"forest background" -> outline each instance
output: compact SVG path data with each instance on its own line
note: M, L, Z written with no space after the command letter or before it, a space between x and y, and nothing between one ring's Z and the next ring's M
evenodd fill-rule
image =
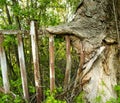
M30 30L30 22L33 20L37 21L38 25L38 28L45 28L49 26L52 26L68 22L73 18L72 15L75 11L77 6L78 6L79 0L27 0L0 0L0 29L3 30ZM9 74L8 72L10 84L11 85L10 90L16 95L16 99L10 95L5 95L4 93L0 93L0 103L20 103L25 102L23 98L21 77L20 72L18 54L17 47L17 43L16 36L14 35L5 35L4 43L3 44L5 48L6 56L8 64L8 68ZM53 96L50 95L49 84L49 55L48 48L49 50L48 38L45 34L44 36L39 37L39 50L40 64L42 80L43 92L44 90L43 96L44 102L52 103L55 102L59 103L58 102L62 103L65 101L55 100ZM64 37L56 36L55 39L55 65L56 87L55 96L63 91L63 83L66 65L66 54L65 48L66 50L65 43L65 39ZM33 71L32 58L30 36L28 36L23 38L24 50L25 56L25 60L27 69L28 85L29 89L30 101L32 103L36 103L35 92L34 80L33 75L34 77ZM79 58L74 54L76 54L73 48L71 46L72 62L72 71L73 81L74 79L74 74L76 73L79 63ZM0 69L0 87L4 86L3 85L2 80L2 74Z
M21 49L19 49L20 44L19 40L22 35L25 58L26 70L25 74L27 73L28 84L29 96L30 96L29 101L31 103L40 103L42 99L44 103L88 103L120 103L120 73L119 56L120 48L119 21L120 15L119 8L120 0L115 0L111 1L107 0L80 0L82 1L74 0L75 1L69 0L0 0L0 59L1 64L0 73L0 103L23 103L28 102L25 100L24 89L22 89L23 84L23 80L25 75L21 75L21 59L19 58ZM36 84L36 79L34 79L34 76L38 77L39 71L35 72L34 57L32 58L33 51L37 51L31 47L32 43L32 34L34 30L31 30L33 21L36 21L38 27L37 30L43 30L42 35L38 35L38 39L34 40L38 42L38 52L39 56L37 56L40 60L38 64L40 65L40 69L41 83L40 88L42 88L43 92L42 98L37 98L39 93ZM8 74L10 85L10 94L5 94L8 88L5 88L6 83L5 78L2 77L5 70L6 69L2 67L7 64L8 70ZM19 36L19 32L18 35L3 35L2 31L9 31L10 34L10 30L15 30L28 31L23 34ZM71 60L71 76L69 75L67 79L67 88L66 89L64 83L67 72L67 60ZM50 57L52 57L53 53L48 51L51 49L49 44L53 44L53 35L48 34L54 34L54 46L55 48L54 53L55 59L55 63L49 61ZM69 39L72 45L70 46L71 59L65 59L70 56L66 56L67 48L67 41L65 37L70 37ZM1 56L3 51L3 46L4 46L7 63L5 63ZM53 63L55 67L55 79L54 78L54 73L49 72L50 69L49 64L52 68ZM56 87L51 93L51 88ZM50 80L55 80L55 82L51 83ZM46 29L50 33L46 33L45 28ZM2 43L3 37L4 36L4 40ZM49 84L53 84L51 87ZM86 99L86 102L83 101ZM50 26L50 28L46 27ZM69 34L69 36L65 34ZM69 78L72 80L68 80ZM52 37L52 39L49 38Z

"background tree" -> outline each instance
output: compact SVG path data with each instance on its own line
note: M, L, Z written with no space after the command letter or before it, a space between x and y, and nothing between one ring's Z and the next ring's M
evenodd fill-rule
M0 29L5 30L17 30L21 29L22 30L30 30L30 21L32 20L36 20L39 28L47 27L49 25L57 25L66 21L72 12L74 12L75 8L77 4L78 0L73 1L65 0L14 0L1 0L0 3ZM10 89L15 95L16 93L16 99L13 100L11 96L2 94L0 94L1 100L0 98L0 102L5 101L16 101L21 103L23 100L22 101L23 96L22 89L22 85L19 66L19 61L18 50L17 45L18 47L18 42L16 36L14 35L4 35L4 41L3 45L5 48L6 55L8 68L9 74L8 72L11 87ZM41 73L42 75L42 87L45 92L43 93L44 95L43 99L46 99L46 92L49 92L49 66L48 39L47 35L43 37L39 37L38 39L39 43L39 48L40 66L42 69ZM65 44L64 39L63 37L59 37L57 36L55 40L55 57L56 83L56 87L60 89L63 85L64 76L65 68ZM30 102L32 102L32 103L36 102L35 95L35 90L33 74L32 56L31 47L31 43L30 36L22 35L23 42L24 48L25 58L27 73L28 78L28 82L30 98ZM73 70L71 71L76 71L76 69L74 69L78 67L78 58L73 55L72 58L75 65L72 65ZM2 79L1 70L0 72L0 90L4 91L2 87ZM71 50L73 54L75 51ZM58 93L62 91L61 88ZM69 2L68 4L66 3Z

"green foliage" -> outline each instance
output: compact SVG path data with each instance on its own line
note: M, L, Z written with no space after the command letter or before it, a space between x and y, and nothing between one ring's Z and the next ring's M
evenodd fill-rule
M120 103L120 102L116 101L118 100L114 98L112 98L105 103Z
M65 101L57 100L53 97L55 96L50 95L52 96L47 97L46 101L43 103L67 103Z
M115 86L114 89L117 93L117 99L113 98L112 98L106 103L120 103L120 85L119 84Z
M14 97L10 94L2 94L1 92L0 97L0 103L25 103L25 102L21 97L17 95L18 96Z
M84 98L84 92L82 92L76 97L75 98L74 102L75 100L75 103L85 103Z
M29 92L31 93L35 93L35 87L33 86L29 86Z
M116 85L114 88L114 89L117 93L119 98L120 96L120 85Z
M19 4L18 3L14 3L16 4L11 6L11 10L12 10L15 16L21 15L21 8Z
M116 85L114 88L114 89L117 93L117 95L118 93L117 98L111 98L105 103L120 103L120 85ZM103 90L102 92L100 92L99 96L97 96L94 100L95 103L102 103L102 95L105 95ZM102 81L102 85L104 86L105 85Z
M59 92L63 90L62 89L61 87L59 88L58 88L55 90L54 90L53 94L50 94L50 90L47 90L45 94L46 94L47 98L46 99L43 103L67 103L64 101L58 100L53 97Z
M120 91L120 85L117 85L113 88L117 91Z
M65 17L67 12L68 14L67 8L69 3L69 7L71 7L71 10L74 11L75 11L75 9L79 1L80 0L73 0L75 1L70 0L66 0L66 2L63 0L39 0L30 2L30 1L25 2L23 1L19 1L15 3L13 1L7 0L1 0L0 4L0 8L3 10L0 16L3 15L4 20L7 21L8 17L5 16L8 16L4 14L7 14L6 10L4 8L6 4L5 4L6 2L9 9L10 18L12 22L12 26L14 26L13 30L14 29L16 29L19 27L16 24L16 16L17 16L23 29L29 28L29 22L32 20L37 20L39 24L39 26L41 26L56 25L62 22L65 22L66 18ZM4 23L0 23L3 25L1 25L4 30L4 27L8 27L10 25L6 25L4 21L1 21Z
M58 87L53 91L52 95L51 94L49 89L48 88L45 92L45 96L49 97L50 96L54 96L53 97L57 94L58 94L63 91L63 88L62 87Z
M64 38L61 38L56 36L55 39L55 45L54 43L55 47L55 72L56 80L57 80L59 85L56 86L62 86L63 84L64 77L65 73L66 63L66 57L65 53L66 55L66 50L65 45Z
M3 46L7 48L16 44L17 44L17 42L15 38L15 36L11 35L13 36L9 35L5 35L4 37Z
M101 96L97 96L94 101L96 102L94 103L101 103L102 99L102 97Z
M23 89L22 91L22 85L21 78L17 78L19 79L13 81L13 80L10 81L11 85L11 88L15 94L17 94L22 93Z
M6 1L7 0L1 0L0 2L0 6L4 5Z
M15 25L1 25L2 27L2 29L7 30L16 30L17 29L17 25L13 24Z

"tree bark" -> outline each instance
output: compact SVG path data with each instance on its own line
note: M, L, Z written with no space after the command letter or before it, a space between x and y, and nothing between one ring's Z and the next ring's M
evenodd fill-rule
M70 46L70 37L68 36L65 37L66 41L66 68L65 75L64 84L64 88L65 90L68 86L70 82L71 72L71 59Z
M22 37L19 33L17 36L18 40L18 50L19 58L20 68L22 81L22 85L23 89L24 99L27 101L29 101L29 96L28 89L27 76L26 69L25 60L23 46Z
M3 42L4 38L3 35L0 35L0 61L2 74L3 82L4 89L5 93L9 93L10 91L10 87L8 75L8 71L6 58L5 51L3 46Z
M37 37L38 39L37 35L38 37L36 30L36 25L35 21L31 21L31 26L30 33L31 37L32 49L33 62L34 68L34 77L35 81L36 93L37 103L41 103L43 99L42 90L41 80L40 69L39 62L38 47L38 42Z
M82 0L76 11L74 18L71 22L65 24L47 28L47 31L51 33L51 34L60 35L69 34L72 42L73 46L77 52L78 53L80 53L80 64L81 70L79 73L79 68L76 75L76 79L73 85L74 85L72 89L71 99L69 100L73 100L73 97L76 96L76 90L75 90L77 87L77 92L79 91L78 88L83 91L84 91L84 98L86 102L87 103L96 103L98 97L101 98L101 103L105 103L107 101L111 98L117 98L117 94L114 90L114 86L117 85L118 80L117 78L118 72L120 69L120 63L118 54L119 50L118 49L119 35L116 31L118 24L116 24L115 15L117 15L117 12L114 11L113 2L114 0L113 1L105 0ZM118 10L118 15L119 15L119 11ZM82 44L82 49L81 46L81 42ZM119 2L119 0L116 1ZM118 17L117 20L119 20ZM118 7L116 10L117 11Z
M50 35L49 40L49 58L50 72L50 90L51 94L54 92L55 88L55 75L54 62L54 39L53 35Z

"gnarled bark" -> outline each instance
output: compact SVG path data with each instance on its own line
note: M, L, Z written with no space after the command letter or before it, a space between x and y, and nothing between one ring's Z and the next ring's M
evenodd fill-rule
M85 59L83 64L81 73L77 73L80 75L78 85L74 84L73 88L71 89L75 91L76 87L82 88L85 94L85 98L86 102L95 103L97 98L100 97L101 99L101 103L104 103L111 98L117 98L117 94L114 90L114 86L117 85L117 81L118 81L116 77L118 73L118 70L120 70L120 66L118 52L117 43L118 45L118 33L116 33L116 23L114 17L116 13L113 9L113 4L114 0L113 1L105 0L82 0L82 2L77 10L73 20L71 22L61 25L47 28L47 31L52 34L59 35L69 34L74 48L77 50L77 53L81 53L81 51L83 51L84 59ZM79 47L81 42L83 44L83 48ZM76 94L73 91L71 97L72 97ZM81 54L79 59L83 59ZM119 17L119 13L118 11L118 15ZM119 0L116 1L119 2Z

